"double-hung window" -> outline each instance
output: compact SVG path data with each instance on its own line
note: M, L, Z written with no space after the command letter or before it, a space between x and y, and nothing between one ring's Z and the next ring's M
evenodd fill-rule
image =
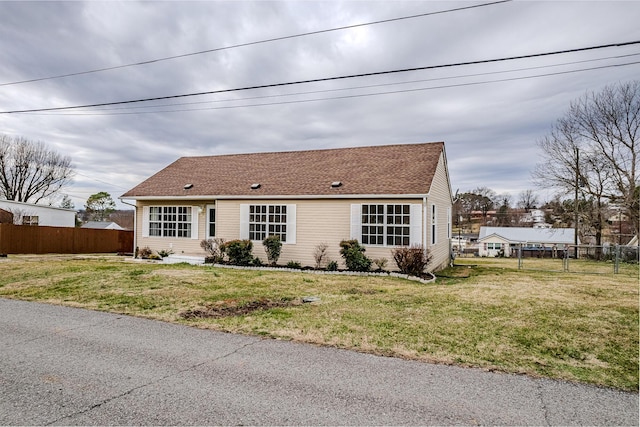
M249 239L254 241L263 240L269 236L278 236L283 243L287 241L287 205L249 205Z
M411 205L407 204L363 204L361 207L361 230L360 239L362 243L366 245L395 246L409 246L411 243Z
M241 220L240 229L240 235L242 239L248 239L254 241L261 241L270 236L278 236L283 243L292 244L296 242L296 204L240 204L240 216Z
M150 207L145 207L143 212L145 224L143 234L150 237L168 237L191 238L197 238L197 211L192 206L152 206Z

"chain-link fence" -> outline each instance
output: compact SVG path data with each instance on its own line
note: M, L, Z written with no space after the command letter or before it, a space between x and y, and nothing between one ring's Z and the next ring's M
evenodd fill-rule
M561 246L536 244L511 244L508 250L500 251L499 258L504 257L504 261L521 270L531 270L565 272L599 274L622 274L640 276L640 255L638 246L614 245L565 245ZM469 250L457 255L463 257L478 257L478 251Z
M608 245L599 246L591 245L567 245L561 248L555 246L549 247L533 247L522 244L516 247L512 254L518 258L518 269L529 269L600 274L638 274L639 268L639 253L638 246Z

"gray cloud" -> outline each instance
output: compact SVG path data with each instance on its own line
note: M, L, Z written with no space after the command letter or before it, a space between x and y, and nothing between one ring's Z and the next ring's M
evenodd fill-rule
M82 206L89 195L103 190L117 196L181 156L291 150L434 141L446 142L452 186L465 191L481 185L514 195L533 186L528 175L537 160L536 140L544 136L573 100L592 90L597 91L606 85L637 78L639 65L476 85L472 83L580 69L634 60L616 59L519 71L515 70L640 52L640 47L628 47L550 57L246 91L80 111L71 110L46 114L0 114L0 132L44 141L73 159L78 171L75 184L67 190L77 206ZM640 2L517 2L242 47L127 68L18 85L0 86L0 110L39 108L109 102L405 68L505 57L640 39ZM255 2L0 2L3 24L0 28L0 84L119 65L335 27L475 4L467 2L379 2ZM286 104L282 102L424 88L433 89L383 95ZM302 95L290 94L393 83L389 86ZM218 109L222 107L281 102L277 105ZM510 71L509 73L457 78L453 76ZM151 113L156 110L195 110ZM138 112L143 114L106 115Z

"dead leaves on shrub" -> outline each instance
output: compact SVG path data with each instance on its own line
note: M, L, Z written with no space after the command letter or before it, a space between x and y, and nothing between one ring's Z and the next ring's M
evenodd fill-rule
M179 316L184 319L209 318L219 318L246 315L259 310L266 310L274 308L279 308L295 306L303 303L299 300L295 300L286 298L272 299L262 298L262 299L250 301L238 301L234 300L228 301L222 301L215 304L211 304L202 309L197 309L189 310L179 313Z

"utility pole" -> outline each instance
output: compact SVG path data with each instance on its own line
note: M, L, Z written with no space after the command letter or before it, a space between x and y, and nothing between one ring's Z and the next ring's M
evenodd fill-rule
M580 180L579 171L579 148L575 147L576 162L575 173L575 186L574 209L574 255L576 260L578 257L578 223L579 219L578 210L578 200L579 178Z

